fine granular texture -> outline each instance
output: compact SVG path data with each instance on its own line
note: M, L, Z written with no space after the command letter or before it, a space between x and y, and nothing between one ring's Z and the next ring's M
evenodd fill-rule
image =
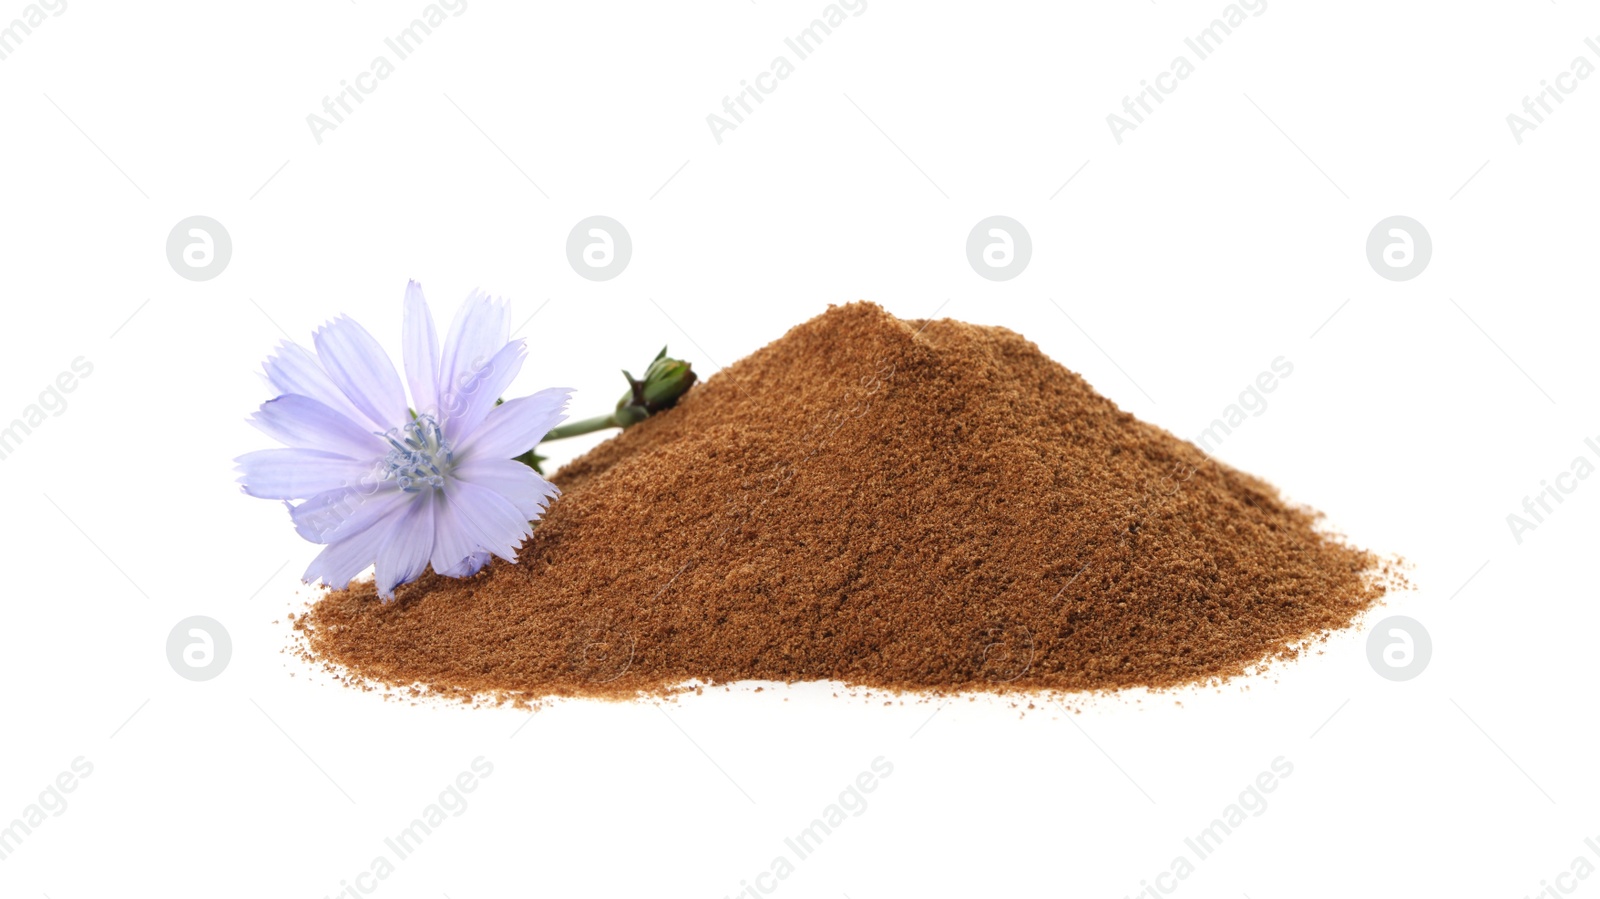
M1379 559L1316 529L1317 513L1288 504L1265 482L1213 460L1192 444L1132 417L1014 332L951 321L902 321L870 303L834 307L696 387L675 408L637 425L565 467L555 479L564 491L511 565L500 561L465 581L426 575L381 605L369 581L326 595L297 621L311 656L356 680L451 695L523 700L578 695L618 698L675 692L687 682L832 680L870 688L931 692L1040 690L1056 692L1171 687L1226 678L1298 652L1370 609L1386 590Z

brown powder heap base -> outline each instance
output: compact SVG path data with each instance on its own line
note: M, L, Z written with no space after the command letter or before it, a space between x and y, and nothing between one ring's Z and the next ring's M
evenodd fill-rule
M1170 687L1239 675L1347 626L1384 594L1378 559L1315 530L1316 513L1288 505L1269 484L1210 459L1193 445L1132 417L1012 331L949 321L901 321L869 303L834 307L693 389L675 409L644 421L570 464L554 479L565 490L512 565L500 561L465 581L426 575L381 605L369 581L327 595L297 622L313 656L357 680L463 696L486 694L518 700L577 695L618 698L671 693L686 682L833 680L866 687L919 691L1072 691Z

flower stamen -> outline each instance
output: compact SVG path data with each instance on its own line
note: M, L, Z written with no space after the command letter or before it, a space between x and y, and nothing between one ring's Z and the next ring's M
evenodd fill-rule
M395 430L382 435L391 447L383 462L383 479L394 479L403 491L416 494L426 489L442 487L453 463L453 449L445 439L438 421L431 415L422 413L399 429L398 440Z

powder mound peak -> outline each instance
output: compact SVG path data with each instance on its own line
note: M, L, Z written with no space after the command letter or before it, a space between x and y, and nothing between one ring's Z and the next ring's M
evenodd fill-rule
M498 562L469 580L425 576L382 606L368 583L326 595L299 623L315 656L362 679L461 695L489 693L520 700L561 695L621 697L672 692L686 682L835 680L861 686L920 691L1102 690L1174 686L1236 676L1349 625L1383 596L1376 557L1318 531L1314 512L1286 504L1272 486L1123 411L1014 331L947 320L900 320L870 302L832 307L692 389L675 408L646 420L564 467L554 479L564 491L513 564Z

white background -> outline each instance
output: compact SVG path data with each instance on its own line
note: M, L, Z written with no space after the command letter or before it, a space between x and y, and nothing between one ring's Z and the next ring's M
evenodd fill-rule
M1535 895L1600 836L1594 742L1595 545L1600 479L1589 479L1519 545L1505 519L1600 438L1594 354L1600 76L1585 81L1519 146L1505 119L1600 36L1600 14L1580 3L1277 4L1249 19L1120 145L1105 122L1224 8L1224 3L896 4L870 0L719 144L705 122L823 9L823 2L531 6L470 0L319 144L305 121L423 8L424 3L126 4L72 0L0 60L4 352L0 421L18 415L78 356L94 371L0 466L7 515L0 826L82 755L94 771L0 866L0 895L333 896L479 755L494 772L375 892L384 897L735 895L879 755L894 765L869 802L776 888L782 896L1135 895L1279 755L1294 772L1176 891L1183 896ZM1080 715L995 701L890 704L813 687L719 690L667 704L564 703L542 713L411 705L339 688L283 651L311 555L278 506L239 495L230 459L270 443L242 420L265 396L258 364L277 341L349 312L396 352L405 279L420 279L442 320L475 285L508 296L534 351L511 394L572 385L578 415L603 411L662 342L710 374L834 303L868 298L905 317L945 316L1015 328L1132 413L1192 438L1280 354L1295 372L1217 454L1320 509L1358 544L1407 557L1417 588L1377 614L1410 614L1432 633L1432 663L1404 684L1373 673L1364 630L1335 635L1321 656L1218 689L1082 700ZM635 248L627 270L603 284L578 278L563 254L568 230L595 213L624 222ZM172 625L195 613L219 619L233 635L232 664L205 684L178 678L164 654ZM995 213L1021 220L1033 237L1032 263L1013 281L981 280L964 257L968 230ZM1417 218L1433 236L1433 261L1414 281L1380 279L1363 253L1368 230L1396 213ZM192 214L219 219L233 238L232 262L214 281L180 279L163 253L172 226Z

